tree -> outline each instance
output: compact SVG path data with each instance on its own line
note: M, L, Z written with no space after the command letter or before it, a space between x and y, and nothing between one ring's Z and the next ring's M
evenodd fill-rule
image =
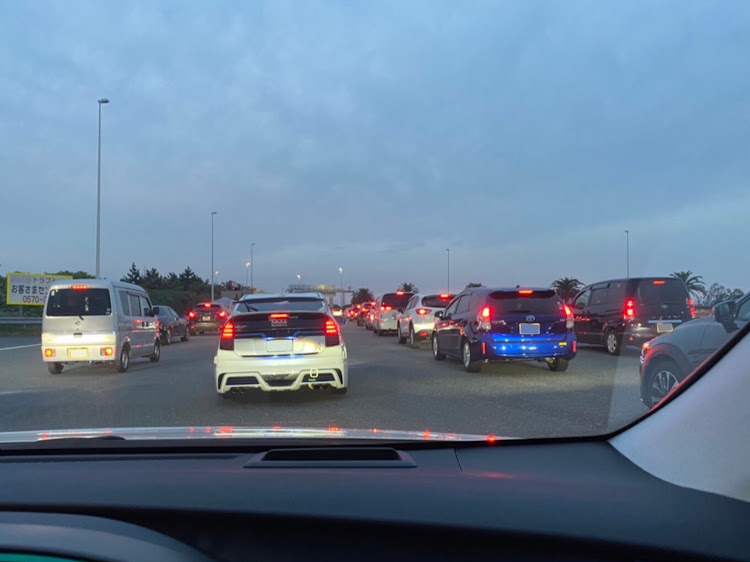
M737 299L745 293L740 289L729 289L717 283L713 283L698 302L700 306L712 307L721 302Z
M481 283L473 282L471 282L467 284L465 288L475 288L481 287L485 286Z
M180 279L178 275L171 271L167 276L163 278L163 289L174 290L180 288Z
M562 277L553 282L549 287L555 290L559 297L563 299L568 304L577 294L583 285L581 281L576 278Z
M355 305L360 304L374 300L374 296L369 288L359 288L353 295L351 300L351 304Z
M179 275L180 287L185 291L192 291L199 292L205 289L207 283L201 279L192 271L190 267L188 267Z
M121 281L136 284L140 284L142 281L142 277L139 271L134 262L133 262L129 271L127 275L121 278Z
M407 292L413 293L417 293L419 291L415 284L414 283L404 282L399 286L397 290Z
M706 295L706 288L702 276L694 275L692 271L688 270L689 271L678 271L671 274L671 277L677 278L683 281L690 295L696 299Z
M146 271L142 279L141 284L142 287L148 290L157 290L163 288L163 279L158 272L156 268L151 268Z

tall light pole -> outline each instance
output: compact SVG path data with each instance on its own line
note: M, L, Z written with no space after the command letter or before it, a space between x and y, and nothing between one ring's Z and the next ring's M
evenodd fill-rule
M246 268L245 285L245 289L246 291L248 287L247 282L248 284L248 270L251 265L251 262L246 262L245 266ZM251 292L252 294L252 289Z
M254 283L253 279L254 267L253 248L254 250L255 242L251 243L251 247L250 270L250 291L252 295L254 292Z
M340 274L340 280L341 298L341 302L342 310L345 305L344 299L343 282L343 268L339 267L338 270Z
M299 283L301 280L301 276L302 275L298 274L296 276L298 280Z
M101 215L101 125L102 105L110 103L107 98L98 99L98 153L97 176L97 211L96 234L96 270L95 277L100 279L100 237Z
M214 283L215 279L214 268L214 217L217 213L216 211L212 211L211 214L211 300L213 303L215 294L214 291Z
M450 249L446 247L447 257L447 291L449 294L450 290Z
M626 236L626 275L629 280L629 230L625 230Z

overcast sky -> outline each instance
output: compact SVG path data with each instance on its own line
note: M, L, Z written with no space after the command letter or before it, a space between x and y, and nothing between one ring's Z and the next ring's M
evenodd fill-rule
M215 211L215 267L220 281L243 280L253 241L255 285L274 292L295 281L338 284L341 266L344 284L384 292L407 280L426 290L444 290L448 280L446 248L450 248L450 284L454 291L468 283L545 285L563 275L591 282L626 274L626 232L630 231L630 275L662 275L689 268L711 281L749 290L750 175L750 2L629 1L315 2L155 2L3 2L0 31L0 271L95 270L97 127L97 98L111 99L103 109L102 206L102 276L120 279L132 263L165 273L191 267L203 278L210 277L211 211Z

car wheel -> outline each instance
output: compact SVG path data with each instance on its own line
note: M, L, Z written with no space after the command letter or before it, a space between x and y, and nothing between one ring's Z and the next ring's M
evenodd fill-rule
M401 328L399 324L397 327L398 344L402 344L406 343L407 339L406 337L402 336Z
M172 332L172 328L168 328L165 335L164 342L165 345L170 345L172 342L172 336L173 336Z
M464 340L462 347L462 359L463 365L466 371L471 373L475 373L480 371L482 365L481 361L477 361L473 360L471 352L471 346L469 340Z
M569 365L569 359L556 357L550 359L547 361L548 367L550 371L557 372L562 372L566 371Z
M606 334L605 339L605 343L607 351L610 355L616 356L621 354L622 338L611 328Z
M203 331L199 331L200 336L201 335L204 335L205 332Z
M154 349L153 353L149 356L150 361L153 362L158 362L160 359L161 345L159 340L155 340L154 345Z
M189 341L190 337L190 330L187 328L186 327L184 334L181 338L181 341L185 342Z
M415 349L419 347L419 343L417 339L412 325L410 325L409 328L409 344L411 348L415 348Z
M223 393L218 393L222 400L228 400L232 398L232 394L233 394L231 390L229 390Z
M123 373L127 371L129 367L130 359L130 348L124 345L116 362L116 368L118 372Z
M348 389L348 387L341 387L339 388L332 388L330 389L333 394L337 394L342 395L347 393Z
M59 374L62 372L64 367L63 363L57 362L49 362L51 363L47 363L47 365L48 369L51 374Z
M647 407L651 407L659 402L672 391L672 390L684 377L684 375L679 367L671 360L663 360L654 365L651 369L651 374L649 379L647 395L648 401Z
M439 345L437 337L433 333L432 344L432 352L434 360L443 361L446 357L445 353L440 352Z

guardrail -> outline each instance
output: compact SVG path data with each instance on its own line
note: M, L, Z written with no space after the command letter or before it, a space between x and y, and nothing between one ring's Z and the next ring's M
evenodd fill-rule
M42 317L0 317L0 325L36 325L42 323Z

